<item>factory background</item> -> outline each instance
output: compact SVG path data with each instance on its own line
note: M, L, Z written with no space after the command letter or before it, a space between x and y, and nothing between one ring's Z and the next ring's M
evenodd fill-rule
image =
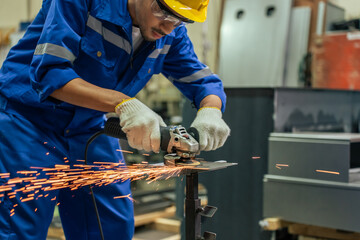
M360 199L360 172L359 168L360 118L360 0L210 0L208 18L204 24L197 23L186 26L198 57L222 78L228 98L227 109L223 117L232 130L231 135L224 147L214 152L201 153L201 157L209 161L225 160L239 164L224 170L199 174L199 193L202 203L216 206L218 210L214 216L203 221L202 230L216 233L219 240L291 240L360 239L360 208L357 203ZM185 239L184 227L185 178L174 178L149 184L145 181L133 182L136 231L134 240L159 239L168 240ZM197 112L171 83L161 75L156 75L136 97L160 114L170 124L189 125ZM12 45L16 43L41 6L41 0L1 0L0 15L0 67ZM125 155L128 164L144 161L161 162L163 155L155 154L145 157L141 151ZM55 212L48 239L63 239L59 214ZM124 149L130 149L125 141L120 141Z

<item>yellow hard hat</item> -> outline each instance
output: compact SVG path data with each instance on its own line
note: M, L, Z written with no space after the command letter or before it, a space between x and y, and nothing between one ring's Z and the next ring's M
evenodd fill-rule
M210 0L162 0L163 3L167 5L167 7L168 7L180 15L187 19L198 22L203 22L206 20L207 14L207 9L209 1Z

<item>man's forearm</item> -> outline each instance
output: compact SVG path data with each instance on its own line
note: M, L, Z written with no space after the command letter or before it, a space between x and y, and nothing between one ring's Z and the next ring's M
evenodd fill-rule
M221 110L222 106L222 102L220 98L216 95L208 95L202 100L200 104L200 108L205 107L215 107Z
M78 78L72 80L65 85L61 88L54 91L51 96L59 100L75 105L96 110L106 112L113 112L117 104L121 102L123 99L127 99L130 97L118 91L102 88L87 82L85 80Z

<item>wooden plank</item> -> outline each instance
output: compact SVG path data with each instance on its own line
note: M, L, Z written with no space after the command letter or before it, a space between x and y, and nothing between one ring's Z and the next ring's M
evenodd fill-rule
M300 236L299 235L298 240L328 240L330 239L320 238L316 238L304 236Z
M158 218L167 218L172 217L174 216L176 211L176 207L174 206L167 208L166 209L162 211L158 211L140 215L135 216L135 227L152 223Z
M155 220L156 221L152 224L152 228L158 230L163 231L176 233L180 233L180 231L181 221L173 219L163 218L159 218Z
M169 237L161 239L162 240L181 240L181 236L182 235L179 234Z
M179 234L178 234L168 237L160 239L158 240L181 240L181 235ZM147 240L143 238L137 238L135 237L131 240Z
M260 226L265 230L273 231L281 229L289 226L291 223L287 221L285 221L279 218L267 218L261 221L260 222Z
M360 238L360 233L349 232L345 231L341 231L334 229L322 227L321 227L295 223L288 226L288 230L290 234L300 235L305 236L317 237L334 239L343 240L359 240Z
M47 236L52 238L56 238L60 240L65 240L65 238L64 233L62 228L57 228L51 227L48 229L48 233Z

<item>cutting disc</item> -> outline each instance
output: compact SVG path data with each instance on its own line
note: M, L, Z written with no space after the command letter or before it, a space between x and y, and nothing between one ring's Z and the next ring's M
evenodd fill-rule
M196 166L200 165L200 161L194 160L196 159L186 158L182 158L175 154L168 154L164 156L164 161L165 165L172 166Z
M175 163L175 165L184 166L196 166L200 165L200 162L196 160L188 159L179 159L181 160L176 160Z

